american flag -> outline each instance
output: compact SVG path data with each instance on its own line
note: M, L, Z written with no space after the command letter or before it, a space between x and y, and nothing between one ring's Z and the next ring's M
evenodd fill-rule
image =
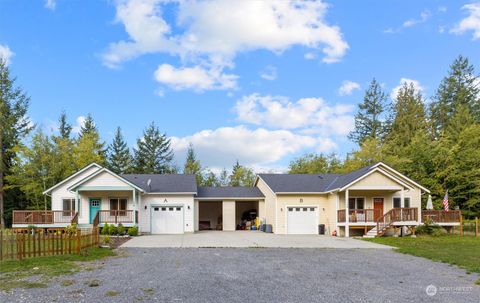
M448 194L448 190L447 190L443 200L443 206L445 211L449 211L449 205Z

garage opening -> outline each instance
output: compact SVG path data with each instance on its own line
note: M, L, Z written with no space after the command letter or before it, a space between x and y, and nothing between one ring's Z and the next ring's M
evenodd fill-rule
M287 234L314 234L318 233L318 207L304 207L294 206L292 207L287 207Z
M151 210L151 234L180 234L184 233L184 221L183 206L153 206Z
M258 212L259 202L257 201L236 201L235 205L236 225L236 230L251 230L253 225L255 227L255 220L258 216Z
M222 216L222 201L203 201L199 203L199 230L222 230L223 225L222 224L223 219Z

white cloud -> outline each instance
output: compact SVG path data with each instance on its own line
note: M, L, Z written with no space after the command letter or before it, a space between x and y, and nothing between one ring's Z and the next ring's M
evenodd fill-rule
M411 79L407 78L401 78L399 83L396 87L392 89L391 93L391 97L392 99L396 99L397 96L399 91L405 83L408 85L413 84L414 88L419 92L422 93L426 90L425 89L418 80Z
M179 159L184 159L186 151L190 143L192 143L198 156L204 165L211 167L222 167L231 166L238 159L241 164L246 165L263 165L275 162L286 156L300 151L305 148L314 148L321 142L312 136L300 135L287 130L269 130L261 128L252 130L242 125L234 127L223 127L212 130L203 130L192 135L180 138L175 136L171 138L172 148Z
M55 10L56 6L56 0L45 0L45 8L52 10Z
M234 89L237 85L236 81L238 76L231 74L222 73L220 69L213 69L207 70L199 66L175 68L174 66L167 64L161 64L154 73L155 78L158 82L175 90L180 90L191 89L199 92L207 90L217 90Z
M84 116L79 116L76 118L76 122L72 127L72 133L77 134L79 134L81 130L81 129L84 125L86 120L86 117Z
M432 15L430 11L429 10L425 10L420 13L420 17L418 18L412 18L408 20L405 21L402 26L406 28L414 26L418 24L425 23L431 16Z
M1 45L0 43L0 58L4 60L6 63L6 65L9 65L11 62L11 58L15 55L10 49L7 45Z
M238 116L239 121L252 124L284 129L296 129L325 136L338 135L342 136L348 134L353 126L352 105L339 104L334 106L327 104L322 98L304 98L300 99L295 102L291 102L288 98L280 96L261 96L257 93L244 97L237 102L234 109Z
M271 81L277 79L277 71L276 67L270 65L266 67L265 68L260 74L260 77L266 80Z
M460 23L455 26L451 31L453 33L462 34L468 31L473 31L473 40L480 39L480 2L476 2L478 3L474 3L468 4L463 6L462 9L468 11L468 16L461 20Z
M116 5L116 22L123 24L130 39L111 43L101 59L106 66L114 68L126 61L147 53L166 53L180 58L183 66L200 66L204 69L217 69L222 73L223 68L233 68L235 57L238 53L264 49L278 54L293 46L298 45L324 54L323 61L327 63L337 62L343 57L349 47L338 26L330 25L326 22L325 17L329 6L321 1L311 1L301 2L293 0L247 1L214 0L209 1L117 0ZM162 14L166 4L176 6L175 20L169 21L165 20Z
M349 80L345 80L347 81L343 81L338 91L338 94L341 96L351 95L352 94L354 90L359 90L360 88L360 84L357 83Z

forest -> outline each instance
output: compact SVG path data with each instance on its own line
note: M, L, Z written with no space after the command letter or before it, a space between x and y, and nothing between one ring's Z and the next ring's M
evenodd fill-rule
M290 161L288 173L346 173L377 162L382 161L431 190L435 208L440 208L443 197L448 189L451 209L458 206L466 217L480 216L480 80L468 58L459 55L452 63L432 96L425 96L412 84L405 83L394 97L389 95L383 90L380 80L373 79L359 102L355 118L355 126L348 138L357 144L357 148L343 157L333 154L322 154L308 153ZM256 172L236 161L230 170L224 169L218 174L203 166L190 145L183 167L178 167L173 161L174 156L168 136L153 122L147 126L137 140L135 148L130 148L125 141L121 128L117 128L112 142L108 143L102 139L92 115L88 114L78 134L72 132L72 127L65 112L59 113L58 131L51 135L29 122L28 111L31 100L26 91L18 85L5 62L0 59L0 215L2 227L11 223L12 209L43 209L49 206L49 200L42 192L92 162L105 166L117 173L194 173L200 186L251 186Z

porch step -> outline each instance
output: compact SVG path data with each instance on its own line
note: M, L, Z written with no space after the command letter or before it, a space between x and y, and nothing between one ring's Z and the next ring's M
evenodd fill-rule
M362 237L366 238L373 238L377 236L377 227L375 227L373 228L367 232L367 234Z

